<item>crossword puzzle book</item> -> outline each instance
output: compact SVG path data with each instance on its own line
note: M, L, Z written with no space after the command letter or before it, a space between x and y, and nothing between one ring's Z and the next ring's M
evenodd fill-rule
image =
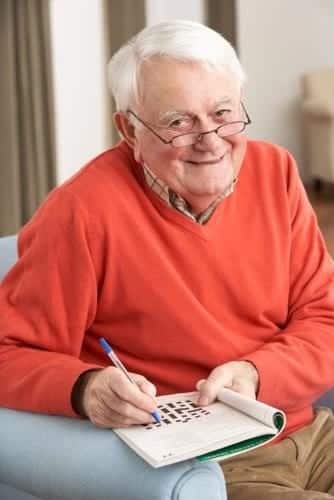
M195 458L201 461L214 460L222 460L260 446L271 441L285 428L285 415L282 411L255 400L248 398L228 389L221 389L217 401L206 407L198 407L196 403L198 396L197 392L176 394L158 397L158 410L161 420L160 424L154 423L146 425L138 425L127 428L114 429L115 433L124 441L139 455L154 467L160 467L191 458Z

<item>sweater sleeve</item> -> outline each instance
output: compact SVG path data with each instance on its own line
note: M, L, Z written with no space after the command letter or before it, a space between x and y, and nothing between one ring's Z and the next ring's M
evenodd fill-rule
M310 405L322 394L334 385L334 264L328 253L322 236L318 228L317 220L300 180L294 161L289 154L287 158L288 170L288 187L287 191L289 212L291 227L289 255L290 283L287 322L271 342L264 344L261 348L245 357L257 367L260 378L258 399L272 405L292 412Z
M91 234L87 227L87 217L77 200L69 193L57 189L42 206L33 218L22 230L19 236L19 259L4 279L0 287L0 406L29 411L70 416L75 416L71 403L71 392L74 382L81 373L97 366L85 363L79 359L84 335L92 322L95 315L97 300L96 275L90 246Z

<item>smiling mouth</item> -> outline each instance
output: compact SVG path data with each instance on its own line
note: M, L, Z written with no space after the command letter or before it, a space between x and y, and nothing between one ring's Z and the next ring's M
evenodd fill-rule
M194 165L200 165L198 166L204 165L202 166L209 165L214 165L221 162L223 158L224 157L220 157L220 158L208 161L198 161L200 162L192 161L187 161L187 163L190 163Z

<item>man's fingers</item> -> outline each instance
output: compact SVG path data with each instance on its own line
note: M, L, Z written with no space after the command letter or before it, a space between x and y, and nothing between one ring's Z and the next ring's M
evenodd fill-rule
M196 384L196 388L199 392L201 387L205 381L205 379L203 379L199 380Z
M223 387L231 389L253 399L256 399L256 393L258 382L258 375L255 367L247 361L236 362L232 361L219 366L214 369L206 380L201 380L196 384L199 391L198 405L204 406L213 402L217 397L219 392Z
M145 392L143 392L137 383L131 383L123 373L118 368L110 367L106 370L113 370L107 383L110 390L119 397L120 401L127 402L136 407L148 413L151 413L156 410L156 404L153 398ZM138 376L133 376L135 381L137 380L141 380L140 384L144 384L145 379Z
M239 379L235 381L234 381L231 387L231 389L245 396L249 397L256 400L256 396L253 384L247 380L243 379Z
M219 390L223 387L232 387L232 378L231 374L229 370L224 370L223 365L214 369L206 380L200 381L199 388L200 393L198 401L198 405L204 406L212 403L217 397Z
M118 396L113 395L112 400L113 398L113 408L117 408L117 413L121 414L124 418L133 420L137 423L147 423L153 420L150 414L151 410L147 411L140 408L131 402L122 399L117 397ZM153 412L155 408L153 404Z
M103 394L100 394L100 399L93 403L90 414L90 420L97 426L106 428L121 427L126 427L130 425L139 424L151 423L152 419L151 415L138 409L130 404L122 401L119 401L117 397L104 399Z
M87 385L84 397L86 414L93 423L100 427L125 427L135 424L142 424L149 423L153 421L151 413L156 410L156 404L154 399L155 391L155 387L146 378L132 373L133 383L117 368L113 367L109 367L100 371L93 377Z
M151 423L152 419L149 417L143 421L139 421L135 419L128 417L124 417L124 415L119 414L115 411L105 411L105 407L101 406L102 407L96 407L92 412L90 416L91 422L98 427L109 428L127 427L131 425L135 425L142 424Z
M155 385L148 381L144 376L135 374L137 375L133 375L133 378L140 389L143 392L149 396L153 398L156 396L156 392L157 392Z

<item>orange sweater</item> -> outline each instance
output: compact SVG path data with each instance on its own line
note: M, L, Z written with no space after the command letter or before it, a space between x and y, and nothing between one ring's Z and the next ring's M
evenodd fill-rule
M288 414L287 432L305 425L312 419L311 402L333 384L334 348L334 266L327 253L313 213L300 182L293 159L285 150L268 144L249 141L245 158L234 194L222 201L206 226L198 225L164 203L146 186L141 169L125 144L106 152L91 162L65 184L54 190L33 218L22 230L19 239L19 260L2 282L0 300L0 405L18 409L74 416L70 401L72 386L80 373L92 367L108 365L108 359L96 340L102 335L108 340L130 371L142 373L158 387L158 394L194 390L196 381L207 376L214 367L230 360L249 359L256 365L260 376L259 400L284 409Z

